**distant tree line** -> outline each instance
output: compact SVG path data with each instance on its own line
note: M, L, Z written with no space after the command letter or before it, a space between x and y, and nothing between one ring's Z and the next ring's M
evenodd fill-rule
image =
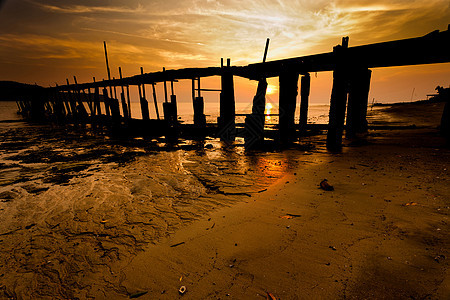
M43 89L43 87L36 85L27 84L11 81L0 81L0 101L14 101L18 100L22 97L28 96L37 90Z

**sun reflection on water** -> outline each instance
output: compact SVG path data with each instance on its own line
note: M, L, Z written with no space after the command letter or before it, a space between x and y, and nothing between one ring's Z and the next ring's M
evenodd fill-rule
M272 108L273 108L273 105L270 103L266 103L265 109L265 113L266 117L265 116L265 121L267 121L267 122L271 120L271 116L270 116Z

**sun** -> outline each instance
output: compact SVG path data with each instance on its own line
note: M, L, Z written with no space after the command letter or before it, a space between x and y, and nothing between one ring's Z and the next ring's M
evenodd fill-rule
M271 94L275 94L278 90L278 88L276 86L272 85L269 84L267 87L266 93L270 95Z

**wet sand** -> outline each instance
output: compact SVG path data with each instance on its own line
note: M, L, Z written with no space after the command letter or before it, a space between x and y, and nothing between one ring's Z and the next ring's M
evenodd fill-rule
M4 199L5 217L1 226L2 256L0 280L0 298L94 299L265 299L268 292L278 299L344 298L365 299L446 299L450 298L449 260L450 255L449 220L450 194L448 170L450 166L450 147L437 131L443 104L414 103L373 110L369 121L374 124L417 125L416 129L370 131L367 136L352 141L346 140L342 153L328 153L324 147L325 136L316 136L304 140L317 146L314 151L291 150L247 157L250 162L256 160L257 173L280 178L266 189L258 188L247 191L247 181L238 183L242 186L238 192L232 186L241 177L246 180L260 177L244 175L252 172L246 163L239 161L239 153L232 153L217 167L188 166L195 178L180 180L183 186L170 192L190 191L190 198L183 192L186 202L167 202L167 191L179 169L178 159L160 160L161 168L168 163L174 170L155 185L150 177L156 171L144 155L126 163L124 168L113 165L88 177L88 186L82 176L71 180L69 185L54 185L37 197L21 191L31 202ZM320 180L327 178L335 191L319 190ZM220 194L205 202L205 192L212 188ZM215 157L217 150L212 149L202 154ZM188 289L184 295L177 293L181 285ZM164 220L167 214L177 216L171 221ZM63 192L65 201L54 202ZM213 187L218 178L225 183Z
M122 288L130 295L146 299L265 299L268 292L278 299L450 299L449 261L450 257L449 219L450 193L448 172L450 159L450 151L436 129L442 105L411 104L386 109L380 112L422 128L411 130L383 131L371 132L363 142L348 141L341 154L317 153L297 169L288 172L266 191L231 207L220 209L163 240L157 245L150 246L123 269ZM320 181L325 178L334 186L334 191L325 191L318 188ZM188 291L181 296L177 290L184 285ZM115 295L98 293L101 298ZM429 118L422 117L429 112Z

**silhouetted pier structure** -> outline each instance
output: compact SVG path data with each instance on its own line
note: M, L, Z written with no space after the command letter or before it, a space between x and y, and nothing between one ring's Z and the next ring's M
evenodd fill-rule
M63 123L88 124L95 126L107 126L116 132L130 135L163 136L167 138L203 136L215 136L225 140L234 140L236 136L244 136L248 147L261 145L268 133L264 131L264 120L265 98L267 86L266 78L279 77L279 123L276 138L283 143L288 143L296 139L313 125L307 123L311 72L333 71L333 85L330 100L329 122L327 128L327 147L332 150L341 148L344 126L348 138L369 130L366 118L371 77L371 69L375 68L427 64L446 63L450 62L450 26L446 31L434 31L421 37L350 47L348 37L342 38L342 44L334 47L332 52L266 62L267 44L263 62L242 66L231 66L229 58L225 66L223 59L220 67L198 68L189 68L146 73L141 69L141 74L122 78L121 69L119 79L110 78L108 65L108 80L96 81L78 84L74 76L74 83L50 88L40 89L17 101L20 112L31 119L42 120L52 120ZM236 122L234 82L234 75L258 81L258 86L253 102L252 113L246 117L245 123L240 128ZM205 103L201 92L211 90L201 88L201 77L221 76L220 96L220 113L216 124L207 124L204 112ZM179 80L192 80L192 99L194 114L194 124L179 124L177 113L177 100L174 90L174 84ZM142 119L131 119L130 92L131 87L138 88ZM157 83L164 83L163 119L158 110L155 87ZM153 91L152 98L157 119L151 119L149 112L150 102L145 92L145 85L151 85ZM300 90L300 115L299 124L294 124L297 99ZM442 119L448 124L449 117L449 99ZM168 83L171 88L170 98L168 94Z

